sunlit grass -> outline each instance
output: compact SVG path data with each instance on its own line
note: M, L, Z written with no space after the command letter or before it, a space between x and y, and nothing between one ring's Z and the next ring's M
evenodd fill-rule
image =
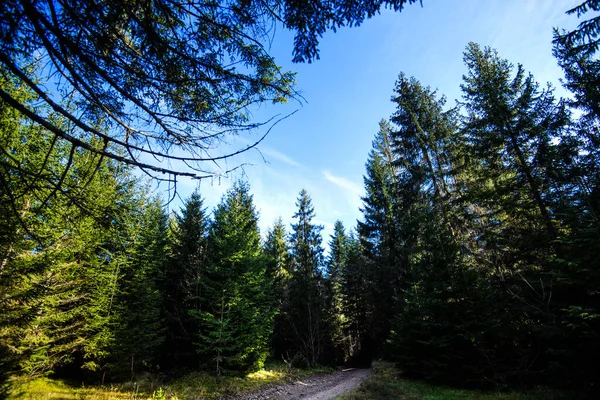
M227 395L251 392L259 389L264 386L278 384L310 375L321 372L329 372L333 369L321 367L309 370L291 369L287 368L284 364L276 363L268 365L263 369L243 377L224 376L219 381L213 376L206 373L195 372L179 379L165 386L166 393L176 395L183 399L213 399L222 397Z
M148 382L128 382L123 384L106 387L75 387L61 381L47 378L38 378L34 379L18 378L13 379L10 400L23 399L63 399L68 400L75 399L98 400L110 399L161 400L178 400L215 399L228 395L255 391L266 385L273 385L297 379L321 372L329 372L333 369L321 367L309 370L290 369L283 364L275 363L268 365L263 369L243 377L225 376L218 380L213 376L205 372L194 372L170 382L151 388Z
M459 389L433 385L425 382L403 378L393 363L377 362L373 366L373 374L362 383L360 387L345 394L339 399L348 400L372 400L376 399L403 400L501 400L527 400L558 399L562 398L559 393L541 390L534 393L496 392L487 392L475 390Z
M132 399L135 394L134 392L123 392L117 387L92 388L80 387L72 387L61 381L53 380L46 378L27 379L23 378L13 379L11 392L9 399L37 399L41 400L52 399L63 399L67 400L74 399L99 400L110 399Z
M247 375L247 378L251 380L269 381L278 380L283 378L287 375L282 371L268 370L261 370Z

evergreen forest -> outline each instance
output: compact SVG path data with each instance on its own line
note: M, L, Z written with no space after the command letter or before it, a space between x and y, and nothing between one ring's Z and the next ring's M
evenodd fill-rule
M85 101L73 96L60 107L37 87L44 65L26 62L12 50L26 45L5 35L18 25L3 21L0 71L0 383L6 396L12 376L49 377L101 385L132 380L144 373L171 379L198 370L216 377L241 376L260 370L271 359L298 368L342 365L363 367L380 358L395 363L406 376L443 384L498 390L544 386L593 398L600 387L597 365L600 355L600 62L598 58L600 18L592 18L572 32L555 30L553 48L569 97L558 97L552 85L538 81L515 60L508 60L492 48L475 43L466 44L463 57L466 73L455 78L463 97L451 101L414 77L400 73L390 93L396 112L379 121L365 165L361 217L353 227L336 222L332 236L323 237L310 193L299 191L290 226L277 219L262 233L250 185L242 179L232 184L215 208L207 208L202 190L195 191L174 211L164 193L153 190L153 181L167 172L130 152L141 141L124 112L137 98L120 99L96 77L103 69L73 67L66 76L83 76L72 82ZM195 94L169 86L167 104L183 98L179 115L227 127L243 123L229 111L241 106L234 94L248 103L291 97L291 77L253 55L251 47L243 57L262 74L252 83L222 68L204 102L231 102L208 111L184 101ZM287 15L298 27L296 62L318 58L317 39L324 31L377 14L365 1L363 14L309 24L315 32L309 33L296 4ZM172 143L195 145L175 121L164 119L156 123L173 127L168 139L153 138L166 154ZM66 46L49 57L85 64L83 56ZM165 75L148 71L149 85L159 85L157 76L174 81L189 79L174 69ZM581 16L600 10L599 1L587 0L573 12ZM31 28L56 33L41 12ZM131 63L137 78L121 84L133 93L143 71ZM234 24L256 22L258 16L249 13ZM30 17L30 9L16 7L9 12ZM225 41L224 32L201 32ZM95 100L107 103L104 110L90 107ZM156 18L171 21L168 9ZM13 2L0 6L4 17ZM115 128L132 135L112 135ZM99 52L96 65L106 66ZM159 113L148 108L149 120ZM154 50L160 59L163 43Z

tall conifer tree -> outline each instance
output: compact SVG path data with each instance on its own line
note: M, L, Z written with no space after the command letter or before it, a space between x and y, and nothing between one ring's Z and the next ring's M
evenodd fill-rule
M343 309L342 279L348 264L349 240L342 222L338 220L334 224L334 231L330 238L329 246L330 252L327 262L327 279L329 296L332 308L330 325L331 324L331 334L336 352L335 356L336 360L341 361L348 358L349 350L349 346L346 342L345 325L347 325L347 318L344 314Z
M292 231L290 237L290 248L293 274L290 284L290 299L286 312L294 336L295 350L301 354L310 365L314 365L321 361L326 353L331 350L331 339L327 324L327 296L323 271L323 264L324 260L321 234L322 226L313 223L315 214L311 199L306 190L301 190L296 204L297 210L293 218L297 221L292 224Z
M176 223L172 225L172 254L165 271L162 288L165 298L165 315L167 327L167 340L165 341L164 362L170 367L197 366L197 362L195 350L193 343L198 337L200 329L200 320L198 314L202 310L203 282L205 278L207 265L207 219L201 196L198 192L194 192L185 202L180 214L175 216Z
M397 179L391 145L391 133L392 127L389 121L383 120L379 123L379 129L372 143L372 149L366 164L366 174L363 178L365 187L362 210L363 218L357 225L362 248L365 253L367 264L367 278L370 283L367 293L369 299L368 326L367 332L368 338L364 338L363 352L373 357L381 350L390 329L390 319L384 316L395 315L396 299L397 293L404 278L406 267L401 255L396 217Z
M273 327L273 320L276 309L272 302L270 277L267 273L265 259L262 252L258 222L258 215L247 183L237 182L224 196L214 212L214 220L210 227L209 244L209 262L206 275L201 282L203 291L201 308L198 315L202 322L200 335L195 344L198 352L206 357L219 376L223 370L233 370L243 372L253 371L262 367L269 352L268 343Z
M293 335L287 322L284 312L290 300L289 295L289 285L291 276L291 263L288 245L288 237L285 226L281 218L278 218L272 227L267 232L263 250L266 262L266 271L272 285L272 301L277 313L274 320L274 327L271 341L272 351L276 359L285 358L287 353L292 347Z

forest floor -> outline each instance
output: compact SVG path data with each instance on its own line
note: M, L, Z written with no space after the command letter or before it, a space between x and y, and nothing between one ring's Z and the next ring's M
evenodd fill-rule
M105 400L113 399L142 400L186 400L209 399L246 400L327 400L331 399L350 400L530 400L569 399L569 395L541 388L528 393L469 390L439 386L424 382L405 378L392 362L374 362L371 369L348 369L335 371L329 368L322 368L310 370L290 369L281 364L271 364L262 370L243 377L223 377L218 383L212 375L200 372L195 372L169 382L151 382L147 379L123 384L103 387L75 386L61 381L44 378L29 380L22 378L15 378L10 399L66 399Z
M338 400L461 400L546 400L571 399L570 395L544 388L534 389L527 393L515 392L482 391L478 390L454 388L435 385L425 382L405 378L392 362L374 362L372 368L372 374L357 388L342 395Z
M298 382L313 382L313 378L323 382L327 376L334 376L337 372L330 368L321 367L312 369L301 369L289 368L282 363L271 363L261 370L243 377L225 376L218 381L211 375L205 372L193 372L177 379L165 382L150 375L144 375L131 382L101 386L92 386L42 377L31 379L24 377L16 377L12 379L11 391L8 398L12 400L29 399L43 400L56 399L64 399L107 400L111 399L144 400L185 400L208 399L246 399L258 393L267 392L273 388L293 386Z

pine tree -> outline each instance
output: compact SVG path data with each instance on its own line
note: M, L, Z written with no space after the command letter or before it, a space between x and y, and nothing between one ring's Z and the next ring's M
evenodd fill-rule
M332 330L331 335L336 352L335 359L339 361L348 359L350 345L346 341L346 336L343 328L347 323L347 317L343 314L342 283L342 278L348 263L348 239L342 222L338 220L334 224L334 231L331 237L329 245L330 251L326 266L328 289L331 298L330 300L332 308L330 325L331 323Z
M258 217L247 183L237 182L226 194L214 212L214 221L210 226L208 263L206 273L201 282L202 288L202 305L196 314L201 321L199 336L195 342L196 349L216 370L218 376L224 371L248 372L261 368L269 352L268 343L271 334L275 310L269 288L270 284L262 251L258 226Z
M339 272L340 291L341 325L343 340L344 357L347 362L354 363L360 366L368 365L371 360L372 355L364 351L365 340L368 336L368 328L369 324L368 315L370 307L369 300L369 291L374 289L370 286L369 275L367 270L368 262L364 250L361 246L362 241L358 239L356 233L352 233L344 238L344 266Z
M179 215L175 215L175 223L171 225L172 233L171 255L165 271L161 289L165 297L165 314L167 330L167 338L164 345L163 362L168 368L197 367L196 354L194 344L200 332L200 318L198 314L202 311L203 287L208 262L207 257L207 236L208 224L202 198L198 192L194 192L185 202Z
M469 70L461 87L464 93L465 107L468 114L464 127L468 145L466 149L472 161L468 198L476 211L473 216L480 232L477 244L485 249L487 259L480 260L490 271L494 271L508 292L512 293L529 305L531 311L539 311L540 324L549 323L553 320L548 300L551 283L535 271L548 267L548 257L563 257L565 248L557 241L561 227L551 210L554 195L551 171L557 146L552 141L561 138L565 125L569 122L563 106L555 101L551 88L540 90L532 75L526 75L522 67L518 66L514 75L512 65L499 57L495 51L470 44L465 53L465 61ZM521 287L522 280L545 281L539 291L527 286Z
M36 210L37 214L45 222L34 232L44 239L42 243L21 252L11 267L21 276L13 282L15 292L11 302L31 317L21 326L20 339L16 345L22 350L21 370L33 376L54 372L60 375L62 371L83 369L96 372L95 377L104 376L109 365L109 360L114 341L118 317L115 299L118 292L119 265L105 250L110 229L105 221L112 226L119 210L110 204L117 204L116 175L120 173L118 169L102 168L87 186L86 195L96 199L99 208L104 201L106 219L101 221L86 213L64 197L58 196L41 209ZM78 170L78 160L73 160L74 170Z
M267 231L266 238L263 248L263 252L266 260L266 271L272 285L272 303L276 311L274 319L274 326L271 341L271 346L273 354L276 359L285 358L287 352L292 347L293 333L286 321L286 317L284 311L288 305L290 300L289 295L289 285L291 276L290 263L290 256L288 247L287 234L285 227L280 217L275 222L272 228Z
M596 17L581 23L577 30L569 32L555 30L553 52L565 74L564 86L573 95L566 101L579 117L572 125L570 134L562 137L550 171L553 185L553 210L565 228L559 240L566 250L563 256L555 259L550 272L553 282L553 299L556 317L560 320L563 336L555 348L556 353L566 355L562 362L565 368L556 372L567 385L581 385L592 391L596 378L589 371L600 353L597 334L600 330L600 295L596 289L600 283L600 270L598 237L600 230L600 133L600 62L598 58L598 25L600 18ZM597 10L600 5L597 0L590 0L572 10L579 17L592 10Z
M105 373L108 366L110 354L114 341L116 317L113 300L117 291L118 272L111 256L104 251L109 232L118 220L120 204L124 200L117 187L131 183L128 171L76 147L37 126L26 123L24 117L11 108L2 106L2 113L12 114L9 119L2 118L1 141L6 152L2 153L0 180L2 187L2 208L9 210L7 221L14 226L2 258L0 292L7 309L5 316L8 320L0 334L1 347L8 345L19 363L22 372L32 375L84 370ZM34 101L35 97L17 84L10 96L19 96L28 101ZM48 119L59 125L66 123L52 111L45 110ZM2 73L2 87L8 89L15 82Z
M470 43L465 53L465 62L469 70L461 87L464 94L464 105L469 116L465 126L474 159L482 162L480 185L484 177L495 181L499 191L506 193L505 207L510 207L509 203L514 202L508 198L510 192L521 192L524 196L520 200L519 209L529 209L521 215L523 225L543 224L544 230L529 231L530 238L539 243L544 241L555 240L557 236L557 229L548 209L547 193L549 189L543 184L543 170L537 167L536 163L545 150L551 147L551 138L560 136L560 131L568 120L565 116L564 111L560 105L556 105L551 88L540 90L532 75L526 76L524 69L519 64L514 78L511 77L512 65L507 61L500 58L496 52L488 48L481 49L478 45ZM525 214L536 215L534 222ZM489 186L484 186L481 190L489 190ZM527 188L524 193L518 188Z
M292 224L292 231L290 237L290 249L293 275L290 282L290 301L285 311L287 320L294 335L295 348L291 349L293 353L299 354L311 365L315 365L324 359L326 354L332 351L330 329L327 325L328 315L327 293L323 273L323 264L324 260L321 234L322 226L313 224L315 214L312 202L306 190L301 190L296 204L297 210L294 216L296 222Z
M117 299L120 309L120 319L115 347L111 359L117 374L134 379L138 372L151 370L157 365L159 350L166 337L163 309L164 299L160 289L167 260L167 217L158 199L149 198L143 190L139 195L131 194L133 209L127 209L128 231L127 245L118 249L120 258L125 258L119 281L119 295Z
M278 218L275 222L272 228L267 231L265 243L263 247L263 250L267 259L267 273L275 280L283 281L290 276L288 244L287 241L287 233L285 227L281 218Z
M369 299L368 324L367 334L362 345L362 351L372 357L380 352L390 329L390 320L387 316L395 314L395 298L404 279L407 264L401 259L400 242L398 234L396 202L397 180L390 140L391 128L389 121L380 121L380 128L372 144L372 148L366 166L366 173L364 177L365 193L362 210L363 218L358 224L358 229L361 245L365 253L368 274L366 278L369 283L367 295Z

